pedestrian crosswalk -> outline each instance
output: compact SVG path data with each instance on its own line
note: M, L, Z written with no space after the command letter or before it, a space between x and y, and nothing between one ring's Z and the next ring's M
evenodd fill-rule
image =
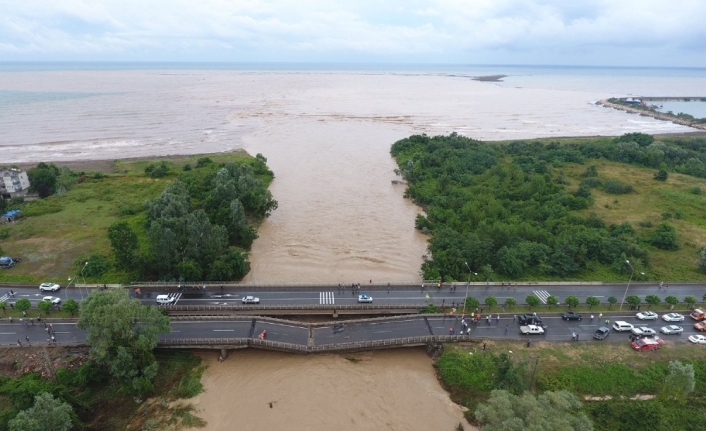
M536 290L532 292L541 300L543 304L546 304L547 302L547 298L551 295L545 290Z
M12 296L8 293L7 293L2 296L0 296L0 302L5 302Z
M176 305L179 299L181 298L182 294L181 292L177 292L175 293L170 293L167 295L171 298L173 298L173 300L171 303L171 305Z
M320 292L320 304L326 304L330 305L334 304L335 297L334 292Z

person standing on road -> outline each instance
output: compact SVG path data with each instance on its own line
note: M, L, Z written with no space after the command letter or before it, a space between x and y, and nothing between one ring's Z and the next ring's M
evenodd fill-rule
M507 324L505 330L505 334L507 334L509 328L509 324Z
M428 295L430 294L426 294L425 297L425 302L428 303L429 303L430 296Z
M592 323L594 319L594 315L591 315L590 318L591 323Z
M572 341L575 341L576 339L576 332L572 332Z
M579 333L576 333L576 341L579 341Z
M603 318L603 314L602 311L599 315L599 319L602 319Z

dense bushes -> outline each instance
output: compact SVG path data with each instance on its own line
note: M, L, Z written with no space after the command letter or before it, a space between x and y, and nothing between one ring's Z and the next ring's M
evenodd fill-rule
M409 185L406 195L425 207L427 216L417 216L416 227L433 234L428 243L432 258L425 261L422 267L425 279L464 280L468 271L464 262L469 262L474 270L516 279L527 276L552 276L565 277L591 266L600 265L621 270L624 260L637 261L646 266L650 263L648 253L639 246L637 235L632 227L616 229L595 216L581 217L571 211L588 208L593 202L589 187L598 185L595 178L597 169L589 167L584 174L586 183L572 194L551 177L551 165L569 162L584 163L592 152L576 146L528 142L514 142L503 145L483 143L453 134L446 137L413 136L394 143L391 151ZM631 143L637 152L650 139L638 136L639 143L618 141L610 143L615 158L626 157L617 147ZM616 182L606 181L609 189L623 193L631 191L632 187ZM596 158L609 149L596 144L594 150Z

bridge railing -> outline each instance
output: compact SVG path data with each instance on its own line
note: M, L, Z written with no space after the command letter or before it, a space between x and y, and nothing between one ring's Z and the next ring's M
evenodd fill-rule
M241 346L243 345L291 351L303 352L307 352L307 346L298 344L255 338L190 338L186 339L160 339L157 345L162 347L171 346L207 346L211 345L222 346Z
M343 304L339 305L313 304L291 305L177 305L161 305L158 307L171 311L197 311L240 310L250 311L265 310L360 310L407 309L420 309L425 308L427 304L413 303L386 305L362 304Z

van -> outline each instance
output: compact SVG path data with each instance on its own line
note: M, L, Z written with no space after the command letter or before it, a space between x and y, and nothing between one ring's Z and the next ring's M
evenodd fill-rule
M169 296L170 295L158 295L156 298L157 303L162 305L171 304L173 301L174 303L174 298Z
M613 329L619 332L627 331L631 331L634 327L633 325L624 321L616 321L613 326Z
M697 308L693 310L690 314L690 315L694 320L699 321L706 319L706 315L703 310Z

